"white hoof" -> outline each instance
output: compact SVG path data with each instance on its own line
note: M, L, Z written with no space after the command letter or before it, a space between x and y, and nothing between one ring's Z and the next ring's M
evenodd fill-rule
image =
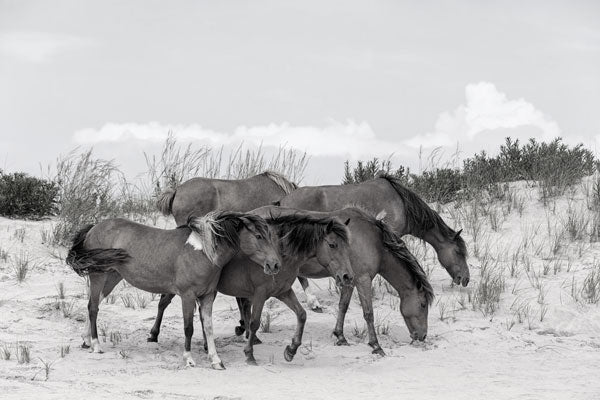
M322 309L322 307L318 300L316 296L311 294L307 294L307 304L311 310L320 309Z
M98 339L92 339L91 342L90 350L88 350L92 353L103 353L103 352L100 346Z
M196 364L191 355L191 352L189 352L185 351L183 354L184 365L188 367L195 367L196 365Z

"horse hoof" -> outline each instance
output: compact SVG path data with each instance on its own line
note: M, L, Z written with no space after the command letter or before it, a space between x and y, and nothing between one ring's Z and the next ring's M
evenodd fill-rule
M81 348L86 349L90 348L90 345L89 345L84 342L83 342L81 346Z
M341 337L343 338L338 338L338 339L335 344L337 346L350 346L350 345L346 339L345 337Z
M252 366L256 366L258 365L255 359L253 358L251 359L247 359L246 362L247 364Z
M245 328L242 326L236 326L235 329L235 334L236 336L240 336L245 333Z
M147 342L152 342L156 343L158 342L158 338L156 337L151 337L153 336L147 338Z
M284 357L286 361L291 362L293 359L295 355L295 352L292 352L291 346L287 345L284 351Z
M316 307L312 308L312 311L316 313L323 313L323 308L320 306L314 306Z
M205 353L208 353L208 347L209 346L205 345L203 347Z
M385 353L382 348L377 348L372 351L372 354L376 354L382 356L382 357L387 355Z
M253 341L253 345L259 345L263 343L259 338L255 336L254 340Z
M212 368L216 370L225 370L225 368L222 362L217 362L219 363L215 363L211 364Z

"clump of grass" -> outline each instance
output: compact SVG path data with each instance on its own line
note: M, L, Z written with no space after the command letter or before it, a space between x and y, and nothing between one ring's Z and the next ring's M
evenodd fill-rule
M585 278L582 285L581 292L581 297L589 303L596 304L600 301L600 264L595 262L594 268Z
M4 344L0 345L0 359L5 360L10 360L12 352L9 344L3 343Z
M501 272L490 269L482 269L480 281L475 290L473 305L478 309L486 316L494 314L497 310L501 299L501 295L505 289L505 281Z
M18 255L13 257L12 264L12 270L15 278L17 282L21 283L25 281L32 266L32 261L29 254L27 252L21 251Z
M260 326L261 331L265 333L267 333L271 332L270 327L271 329L272 316L271 312L267 311L261 319Z
M19 364L30 363L31 359L30 352L30 345L18 342L17 341L16 350L16 354L17 360Z
M42 364L43 368L42 371L44 371L45 375L45 381L49 380L51 370L53 365L56 361L47 361L43 359L39 356L38 358ZM37 375L37 373L30 379L34 380Z
M363 324L360 328L356 322L355 323L352 332L354 336L360 340L364 340L364 338L366 337L367 331L367 327Z
M61 304L60 308L62 312L64 318L68 318L72 317L73 313L73 310L75 302L74 300L70 301L71 302L62 301Z
M0 260L4 261L2 262L7 262L9 257L9 255L8 251L5 250L0 248Z
M128 351L121 349L118 354L119 354L120 358L125 359L129 359L130 357L130 355Z
M61 281L56 285L57 295L58 299L63 300L65 299L66 293L66 289L64 284L65 283Z
M17 228L14 232L14 238L16 238L19 242L23 243L26 235L26 231L25 228Z
M70 345L61 345L60 348L60 357L63 358L70 353Z
M149 298L143 293L137 290L134 298L135 302L140 309L145 309L149 303Z
M123 303L126 308L130 308L135 309L135 299L131 294L127 293L128 294L122 295L120 297Z
M121 342L122 340L122 336L120 332L118 331L111 331L109 335L109 339L113 346L115 346Z

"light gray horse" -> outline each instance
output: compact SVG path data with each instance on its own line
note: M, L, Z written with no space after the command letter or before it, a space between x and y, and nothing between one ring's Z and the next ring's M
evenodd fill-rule
M88 226L78 232L68 253L66 261L79 275L88 275L90 280L89 315L89 335L84 345L94 352L101 353L96 324L98 308L103 296L107 296L121 279L142 290L157 293L179 295L182 300L185 340L183 358L187 366L196 365L190 353L195 305L198 299L212 367L216 369L225 369L215 348L212 325L212 306L222 267L231 261L234 256L238 255L253 261L248 267L263 265L264 274L274 274L279 271L281 261L272 242L268 226L263 218L255 215L232 212L212 212L201 218L191 218L187 226L169 230L157 229L120 218L105 220L94 226Z
M333 215L340 219L349 221L348 228L350 232L350 259L355 283L368 329L369 343L375 354L386 355L377 340L372 299L372 281L378 273L397 291L400 298L400 310L412 339L422 341L426 338L428 323L428 310L433 298L433 290L423 270L413 255L409 252L404 243L381 218L376 218L357 208L350 207L327 214ZM341 290L336 326L333 332L337 339L336 345L348 345L343 330L345 316L352 296L353 286L343 286ZM330 277L331 273L321 265L311 260L301 266L299 275L314 279ZM246 306L243 300L239 303L242 320L247 320L244 316L244 310ZM280 213L284 215L294 211L282 207ZM243 325L236 328L236 335L243 332Z

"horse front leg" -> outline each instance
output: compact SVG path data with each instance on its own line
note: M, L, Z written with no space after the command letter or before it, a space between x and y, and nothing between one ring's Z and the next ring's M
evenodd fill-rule
M335 327L333 333L336 336L337 340L335 344L337 346L341 346L343 345L348 346L349 344L343 333L345 317L349 306L354 288L354 286L342 286L340 296L338 313Z
M218 370L226 369L217 353L214 337L212 323L212 311L213 303L217 292L213 292L199 297L200 305L200 312L203 328L205 346L207 346L208 351L208 355L210 359L212 368Z
M193 294L186 293L181 296L182 301L182 305L184 324L185 343L184 346L183 359L186 366L193 367L196 365L191 355L191 341L194 330L193 325L193 319L195 307L196 300Z
M291 345L286 346L284 353L284 358L290 363L293 359L299 346L301 345L304 328L306 320L306 313L297 298L293 290L291 289L279 296L276 297L283 302L292 310L293 310L297 317L297 326Z
M267 296L260 294L255 294L251 302L252 305L251 318L249 326L250 332L244 351L246 356L246 360L247 364L252 365L257 365L253 352L253 346L255 342L256 338L256 333L260 325L260 321L264 304L267 298Z
M172 300L175 296L175 294L161 294L158 306L157 317L156 315L155 321L152 328L151 327L150 335L147 339L148 342L157 342L164 313L165 309L168 307Z
M323 308L315 294L313 293L312 289L309 285L308 279L304 277L299 277L297 278L300 283L306 296L307 300L307 304L310 309L314 312L319 313L323 313Z
M363 311L363 315L368 327L369 342L368 343L373 349L372 353L385 356L385 354L378 341L374 324L374 316L373 312L371 278L368 276L363 276L359 278L356 286L360 301Z

